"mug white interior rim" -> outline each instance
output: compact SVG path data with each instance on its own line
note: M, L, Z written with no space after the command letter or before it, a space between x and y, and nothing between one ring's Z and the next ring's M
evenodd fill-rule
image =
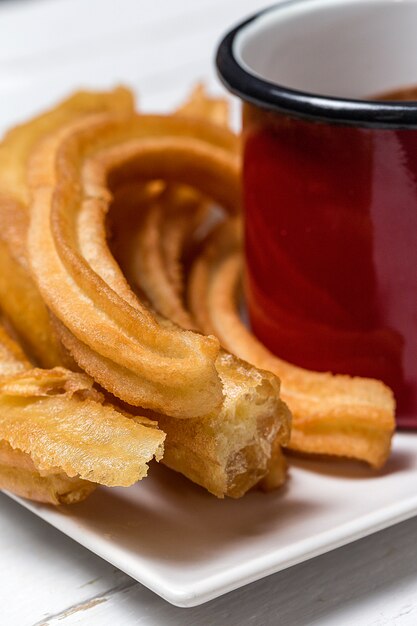
M409 101L384 102L367 98L368 94L380 94L390 90L417 84L417 0L287 0L258 13L236 27L225 36L218 49L217 66L220 77L229 89L243 99L266 108L357 125L417 128L417 102Z

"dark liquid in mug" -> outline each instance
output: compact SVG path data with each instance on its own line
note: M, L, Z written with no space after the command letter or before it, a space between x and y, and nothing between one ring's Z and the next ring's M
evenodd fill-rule
M381 130L330 125L264 113L249 105L244 106L245 157L244 161L246 253L247 264L246 283L250 321L255 334L275 353L288 361L313 370L380 378L394 390L397 402L398 424L417 429L417 130ZM384 100L417 100L417 86L379 95Z
M417 86L412 86L383 93L382 95L378 94L375 99L379 100L388 101L417 101Z

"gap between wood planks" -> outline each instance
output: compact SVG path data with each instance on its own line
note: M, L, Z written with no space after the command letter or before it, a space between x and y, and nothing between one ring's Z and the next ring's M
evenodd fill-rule
M98 594L82 602L67 608L55 614L48 615L40 621L36 622L33 626L50 626L50 622L57 619L62 620L75 613L85 611L105 602L117 593L124 591L139 584L138 582L132 579L125 583L116 586L104 592Z

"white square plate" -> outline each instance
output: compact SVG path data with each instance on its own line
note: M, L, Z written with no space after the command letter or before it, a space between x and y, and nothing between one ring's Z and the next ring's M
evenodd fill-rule
M128 489L99 489L85 502L75 506L55 508L34 503L9 495L31 511L84 546L122 570L173 604L183 607L195 606L249 583L399 522L417 514L417 434L397 434L392 455L383 473L376 473L358 464L343 462L326 462L291 459L289 487L272 494L252 492L240 500L218 500L182 477L161 466L152 466L149 478Z

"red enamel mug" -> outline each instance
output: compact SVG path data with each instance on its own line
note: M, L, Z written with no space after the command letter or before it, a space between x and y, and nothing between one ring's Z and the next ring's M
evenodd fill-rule
M377 100L378 95L417 84L417 2L413 0L292 0L258 13L229 32L218 47L217 68L223 83L243 100L243 183L245 224L246 292L250 322L256 336L279 356L291 362L313 370L380 378L395 391L399 426L417 428L417 101Z

